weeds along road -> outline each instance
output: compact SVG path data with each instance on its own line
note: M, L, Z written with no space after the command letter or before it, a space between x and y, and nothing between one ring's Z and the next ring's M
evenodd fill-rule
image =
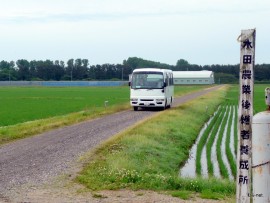
M156 111L136 111L129 110L106 116L96 119L65 127L28 138L0 146L0 200L8 200L12 193L22 187L30 187L44 183L61 174L67 172L72 165L76 165L76 161L80 155L81 155L97 146L98 144L112 136L142 120L158 112ZM174 101L174 106L176 106L219 88L221 86L216 86L205 90L176 98Z

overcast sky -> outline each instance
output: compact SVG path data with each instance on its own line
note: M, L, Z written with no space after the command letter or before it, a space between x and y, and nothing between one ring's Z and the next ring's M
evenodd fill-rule
M35 0L0 0L0 60L15 61L19 59L36 60L62 60L66 61L71 58L89 59L91 65L110 63L117 64L130 57L139 57L149 60L175 65L178 59L185 59L191 64L205 65L218 64L238 64L240 60L240 45L236 40L243 29L251 29L256 28L256 64L270 63L270 24L270 0L264 0L130 0L45 0L41 1Z

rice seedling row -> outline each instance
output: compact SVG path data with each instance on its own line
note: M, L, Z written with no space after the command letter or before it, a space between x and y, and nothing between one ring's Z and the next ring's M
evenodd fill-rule
M224 108L221 108L221 112L216 121L215 125L214 125L208 140L206 144L206 151L207 163L208 175L210 176L214 176L214 164L212 158L212 150L213 146L215 148L216 146L215 144L214 146L215 139L218 132L219 128L220 125L225 112ZM215 149L213 150L216 151Z
M235 178L236 177L236 173L237 171L236 166L235 157L232 151L231 150L231 141L232 141L236 142L233 140L231 140L231 133L235 131L232 131L232 125L234 128L233 122L235 122L235 113L234 115L235 110L234 106L230 105L230 115L232 115L233 116L229 116L228 125L226 135L226 144L225 149L227 158L228 158L233 177ZM232 146L234 146L233 144Z
M238 142L237 130L237 126L238 112L236 109L236 108L235 106L234 117L234 153L237 154L237 150L236 152L237 148Z
M199 140L197 145L196 158L196 175L201 176L203 171L207 171L207 176L212 177L221 177L227 179L231 179L235 178L236 172L236 160L235 139L237 139L237 132L234 128L236 127L237 123L237 115L236 106L228 104L224 104L218 108L216 112L210 120L209 124L208 124ZM204 159L208 163L202 163ZM204 170L203 166L208 168ZM203 151L207 151L204 155ZM206 156L206 158L203 157Z
M216 116L214 116L208 126L203 133L203 135L201 137L199 142L198 142L196 154L196 173L197 175L201 175L202 169L201 160L200 162L201 158L203 149L207 141L209 133L211 132L211 130L215 123L220 113L220 111L218 111Z
M224 116L222 120L220 128L217 135L216 150L216 154L219 167L221 176L228 179L229 177L229 170L226 165L222 155L222 144L224 133L227 132L228 128L226 129L225 129L227 126L228 116L230 112L228 112L228 106L223 106L224 112ZM227 133L226 134L227 136Z

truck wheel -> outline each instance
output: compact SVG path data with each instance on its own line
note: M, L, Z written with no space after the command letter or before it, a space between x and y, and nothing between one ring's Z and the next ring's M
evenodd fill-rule
M166 110L167 106L167 101L166 99L164 107L161 109Z
M138 107L133 107L134 109L134 111L138 111Z
M168 108L171 108L172 104L172 97L170 103L168 106Z

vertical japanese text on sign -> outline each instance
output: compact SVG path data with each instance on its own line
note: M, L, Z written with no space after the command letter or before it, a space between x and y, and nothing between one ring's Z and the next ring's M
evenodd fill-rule
M237 164L237 202L250 202L251 176L251 143L252 131L251 126L253 114L253 92L254 80L253 82L254 74L253 69L254 65L255 53L255 29L250 30L241 30L240 40L241 44L240 49L241 53L240 66L240 72L239 76L240 84L240 91L238 115L239 120L238 127L238 137Z

